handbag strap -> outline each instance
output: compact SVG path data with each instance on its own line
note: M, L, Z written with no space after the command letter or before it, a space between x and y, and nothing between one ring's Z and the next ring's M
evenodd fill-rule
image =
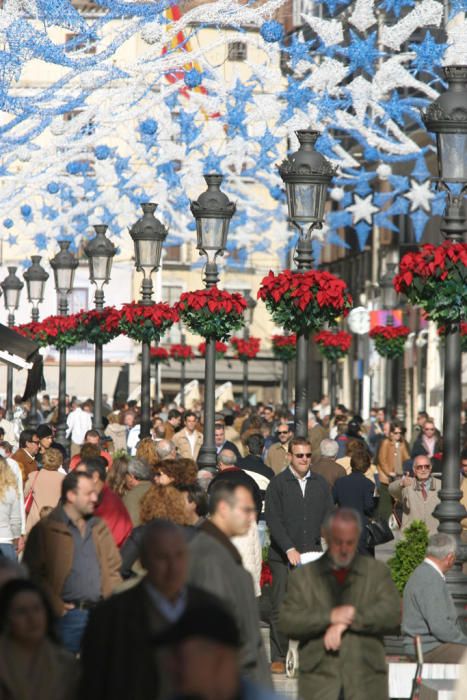
M34 478L33 483L32 483L30 492L32 492L36 483L38 477L40 472L38 469L37 472Z

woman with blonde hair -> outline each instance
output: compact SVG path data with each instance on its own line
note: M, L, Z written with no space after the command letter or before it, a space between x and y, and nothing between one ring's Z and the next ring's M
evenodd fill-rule
M50 448L43 453L42 460L42 469L33 471L29 475L25 485L25 499L32 490L33 498L30 510L26 517L26 532L29 533L32 528L40 519L40 513L43 507L48 506L55 508L58 504L60 498L61 486L65 474L57 470L62 466L63 460L62 454L58 449Z
M129 491L127 483L128 467L130 457L127 452L120 451L118 454L114 452L112 465L107 474L107 485L112 491L122 498Z
M0 456L0 552L6 557L12 560L17 560L17 543L21 535L21 512L20 499L23 495L19 493L17 480L15 475L5 459Z
M112 455L116 452L122 450L126 451L127 447L127 431L125 426L122 421L121 415L119 411L114 411L107 416L108 424L103 433L113 441L109 447L109 451Z
M136 453L136 458L140 460L145 461L150 467L154 468L158 464L160 460L156 450L156 443L151 437L147 437L140 440L137 446Z

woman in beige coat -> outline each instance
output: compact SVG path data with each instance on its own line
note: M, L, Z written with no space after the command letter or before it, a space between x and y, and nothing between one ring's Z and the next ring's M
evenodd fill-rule
M377 456L377 462L380 484L379 489L380 495L380 499L378 507L378 515L383 518L387 519L391 515L392 509L392 501L388 489L389 483L395 479L403 475L403 468L404 462L410 459L410 453L408 445L404 437L405 433L405 429L399 422L391 422L389 437L384 439L381 443Z
M40 518L41 509L45 506L56 507L60 498L61 490L61 485L65 474L58 471L62 465L63 459L61 452L54 448L48 448L43 455L43 465L40 471L33 471L29 475L25 485L25 499L31 490L33 490L33 500L31 508L26 518L26 532L29 533L33 526L37 523Z

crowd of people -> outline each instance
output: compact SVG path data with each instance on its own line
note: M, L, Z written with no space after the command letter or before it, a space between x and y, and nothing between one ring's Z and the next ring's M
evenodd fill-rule
M283 673L290 639L300 642L299 696L304 700L389 697L383 636L394 632L403 635L407 653L414 657L414 639L419 637L428 660L458 663L467 647L467 638L445 583L445 575L455 562L456 540L439 533L433 513L439 500L442 437L430 417L420 412L409 444L404 426L376 408L367 422L338 404L332 413L325 399L309 413L308 435L296 437L289 407L262 405L240 409L230 402L215 416L216 469L198 469L197 460L203 440L200 406L184 411L173 405L154 407L150 437L140 439L140 414L135 401L104 410L106 427L101 433L92 427L92 401L68 401L68 448L56 440L56 412L47 395L40 402L40 425L28 427L26 406L9 422L2 410L0 456L0 698L24 700L98 698L237 700L274 698L272 678ZM431 536L426 558L409 579L402 603L387 566L376 560L369 524L377 517L403 530L414 521L424 521ZM467 453L463 447L459 467L461 491L467 503ZM264 584L265 560L272 578L265 594ZM269 627L269 649L265 648L262 629Z

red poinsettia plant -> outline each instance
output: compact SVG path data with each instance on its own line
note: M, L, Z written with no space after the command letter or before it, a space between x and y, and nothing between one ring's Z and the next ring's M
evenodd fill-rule
M184 344L172 344L170 348L170 357L176 361L182 363L187 361L193 358L194 356L193 350L191 346Z
M345 331L339 331L335 332L327 330L323 330L316 334L313 338L321 354L329 361L334 362L346 356L350 349L352 337L351 334Z
M226 340L236 330L240 329L244 324L244 312L247 306L246 301L240 293L230 293L215 286L211 288L183 293L175 307L182 320L191 331L205 338L214 338L218 340Z
M460 324L461 342L461 348L462 352L467 352L467 322L463 322ZM446 333L446 326L440 326L438 329L438 333L441 337L445 337Z
M160 347L150 347L150 360L156 363L168 364L169 357L169 353L167 349Z
M404 346L411 329L404 325L398 326L387 325L385 326L376 326L370 331L369 335L374 341L376 350L381 356L389 358L395 358L401 356L404 351Z
M405 295L411 304L420 306L431 320L443 323L452 322L459 322L467 317L467 244L446 241L439 245L425 244L416 252L407 253L400 262L399 273L394 279L394 287L396 291Z
M260 587L262 588L265 586L272 586L272 574L270 566L267 562L263 561L262 564L260 578Z
M112 340L121 333L119 326L121 318L121 312L114 307L106 307L101 310L83 310L76 314L78 325L78 330L79 340L94 344L98 343L104 345Z
M123 305L120 311L119 329L124 334L136 341L150 343L154 341L159 342L160 338L174 323L178 321L178 315L176 309L168 304L163 302L146 305L136 302L132 302Z
M215 341L215 345L216 359L219 360L223 358L228 350L228 345L220 341ZM205 358L206 352L206 342L202 341L198 346L198 350L201 356Z
M335 325L339 316L346 316L352 306L352 298L345 282L327 271L312 270L304 272L287 270L277 274L271 271L262 281L257 297L264 301L276 324L292 332L306 334L316 331L325 324Z
M230 342L235 349L235 358L243 361L247 361L255 358L259 351L261 342L260 338L254 337L252 336L247 339L243 339L238 337L232 337Z
M294 359L296 355L296 334L287 335L272 335L272 348L274 356L279 360L284 362L288 362Z
M53 346L59 349L66 349L80 342L79 325L78 313L66 316L58 315L54 315L47 317L39 322L32 322L18 327L14 330L35 341L41 346Z

